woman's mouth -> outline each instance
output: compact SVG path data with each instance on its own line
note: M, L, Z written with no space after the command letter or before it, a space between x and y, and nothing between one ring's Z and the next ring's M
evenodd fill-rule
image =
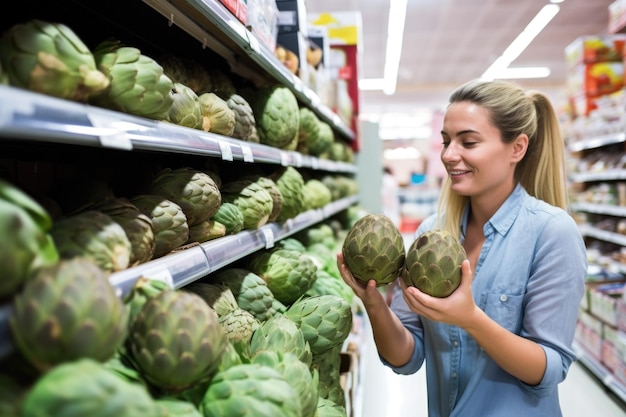
M451 177L455 177L460 176L466 174L470 172L469 170L452 170L448 172Z

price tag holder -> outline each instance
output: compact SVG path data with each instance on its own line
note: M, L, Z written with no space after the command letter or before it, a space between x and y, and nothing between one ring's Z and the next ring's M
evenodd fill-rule
M290 162L290 158L288 153L285 151L281 151L280 154L280 161L282 166L288 166Z
M247 29L246 34L247 40L251 50L255 52L256 53L260 53L260 47L258 39L248 30Z
M241 144L240 146L243 156L243 161L246 162L254 163L254 156L252 150L250 146L246 144Z
M303 159L302 154L301 154L297 152L293 152L294 161L294 165L297 167L302 167L303 163Z
M272 230L268 228L261 228L261 230L264 236L265 242L265 249L269 249L273 247L274 247L275 242L275 238Z
M173 277L170 272L167 268L157 270L149 271L142 274L146 278L157 281L163 282L173 289L174 287L174 281Z
M92 114L87 114L92 126L101 131L101 132L98 136L100 143L103 147L117 149L132 150L133 146L131 141L125 132L118 129L114 125L119 121L99 115Z
M222 160L229 161L233 161L233 155L231 147L229 143L225 141L221 140L218 140L219 145L222 158Z

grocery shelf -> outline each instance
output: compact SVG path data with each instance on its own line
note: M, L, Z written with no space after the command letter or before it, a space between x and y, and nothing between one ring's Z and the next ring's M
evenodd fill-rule
M603 204L586 203L576 202L578 203L573 203L569 206L573 211L599 214L603 214L613 216L622 217L626 217L626 207L622 206Z
M591 237L623 246L626 246L626 235L621 234L600 229L594 227L587 224L579 225L579 230L583 236Z
M230 161L236 160L251 163L259 162L317 169L333 172L354 173L356 169L354 165L343 162L332 161L260 144L248 142L177 125L171 123L147 119L110 110L48 96L12 87L0 85L0 137L15 140L38 141L113 149L129 151L136 150L178 153L214 157Z
M571 152L577 152L585 150L593 149L614 144L618 143L622 143L626 141L626 133L614 133L612 134L603 135L582 140L571 143L568 147Z
M141 277L162 281L168 284L173 288L180 288L207 275L248 255L259 250L273 247L274 243L334 215L358 202L358 196L351 196L332 202L321 209L309 210L281 223L271 223L254 230L245 230L234 235L226 236L206 242L185 247L168 255L110 275L109 280L116 290L119 297L124 298L128 295L137 279ZM13 351L8 323L8 319L11 309L10 305L0 305L0 359Z
M253 33L249 30L217 0L142 0L148 5L195 38L204 45L211 41L211 48L228 61L233 72L246 74L250 78L254 78L246 66L239 63L238 59L227 46L219 45L219 40L210 34L216 33L222 36L226 35L236 46L267 73L280 83L291 89L300 102L304 103L323 120L329 123L348 140L355 140L355 134L332 109L321 104L319 96L292 73L276 58L275 54L264 45L260 43ZM188 15L193 15L196 19L191 19Z
M626 180L626 170L622 169L608 169L603 171L597 172L576 173L570 175L570 180L575 183L593 182L600 181L605 181Z
M605 385L609 389L619 397L620 399L626 403L626 385L615 379L611 372L582 348L575 345L576 353L579 361Z

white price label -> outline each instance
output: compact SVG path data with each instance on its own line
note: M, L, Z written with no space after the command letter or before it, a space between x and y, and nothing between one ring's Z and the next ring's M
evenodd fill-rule
M247 31L247 37L249 45L252 51L258 53L260 52L260 48L258 39L249 31Z
M224 141L220 140L218 141L219 145L221 154L223 160L228 161L233 161L233 155L232 150L230 144Z
M282 166L288 166L290 161L289 154L285 151L281 151L280 153L280 157L281 161L280 161Z
M265 240L265 248L268 249L274 247L275 242L275 238L272 230L268 228L261 228L261 230L264 236Z
M243 161L253 163L254 161L254 156L252 150L250 146L246 144L241 144L240 146L243 156Z
M303 85L303 83L300 79L296 77L294 77L293 83L295 91L302 93L304 88Z
M316 170L319 169L319 162L318 158L314 157L312 158L311 159L311 167Z
M302 167L303 163L303 161L302 154L298 153L299 152L295 152L293 153L294 159L294 165L297 167Z
M101 115L89 114L87 115L93 127L97 128L98 132L98 136L100 143L103 147L127 150L132 150L133 146L125 131L123 131L115 127L115 124L119 121Z

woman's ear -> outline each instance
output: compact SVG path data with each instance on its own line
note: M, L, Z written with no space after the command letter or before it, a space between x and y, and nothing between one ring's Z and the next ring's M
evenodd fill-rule
M525 155L528 148L528 142L529 140L527 134L520 134L513 143L513 152L512 154L513 162L518 162L522 160Z

